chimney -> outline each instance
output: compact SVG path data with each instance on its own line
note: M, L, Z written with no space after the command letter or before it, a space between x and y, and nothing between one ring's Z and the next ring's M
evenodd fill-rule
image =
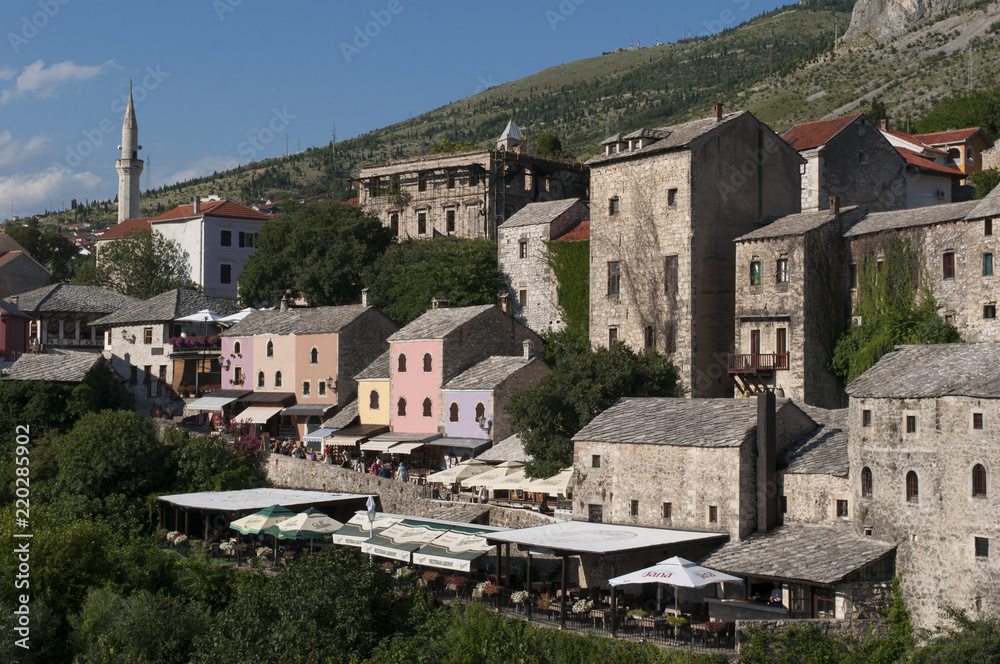
M840 212L840 196L829 196L829 204L830 214L834 216L839 216Z
M279 311L283 311L283 312L288 310L288 302L287 295L283 295L279 305Z
M769 390L757 395L757 532L766 532L778 525L778 496L776 474L775 395Z
M533 344L530 339L523 340L523 358L526 362L532 358Z
M511 314L511 297L509 293L504 293L500 295L499 302L501 310L505 313L509 315Z
M367 308L372 306L372 299L370 291L368 288L363 288L361 292L361 304Z
M433 309L440 309L449 308L450 304L450 300L448 298L438 297L433 297L431 303Z
M193 215L200 214L201 208L201 196L193 196Z
M715 103L712 107L712 111L714 119L717 122L721 121L723 114L723 103Z
M889 129L889 120L886 118L884 118L880 120L880 129L884 131L888 131Z

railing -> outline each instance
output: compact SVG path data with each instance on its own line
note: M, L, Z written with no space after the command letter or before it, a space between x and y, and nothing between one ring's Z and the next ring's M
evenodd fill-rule
M779 370L789 370L789 353L757 354L728 354L728 373L733 374L769 372Z

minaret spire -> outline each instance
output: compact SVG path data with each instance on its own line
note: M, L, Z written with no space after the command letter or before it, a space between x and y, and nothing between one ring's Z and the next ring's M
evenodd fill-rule
M122 129L121 158L116 161L116 169L119 175L118 216L119 223L126 219L140 217L139 203L140 177L143 167L143 161L138 158L138 151L143 148L138 143L138 126L135 113L132 91L132 80L130 86L128 101Z

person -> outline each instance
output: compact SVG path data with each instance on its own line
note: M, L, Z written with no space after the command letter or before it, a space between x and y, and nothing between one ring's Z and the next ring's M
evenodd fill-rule
M441 495L440 490L437 484L435 484L432 489L432 499L439 500L441 499Z
M301 459L306 458L301 445L301 442L297 442L294 447L291 456L295 458Z
M404 463L400 461L397 468L396 475L396 480L402 482L407 482L407 475Z
M324 464L331 465L334 463L333 458L332 449L327 448L326 453L324 456Z
M345 449L341 453L342 460L341 467L345 469L350 469L351 465L350 457Z
M379 459L375 458L370 466L370 470L371 474L377 476L379 473L380 468L379 465Z
M387 462L381 468L378 474L380 478L392 479L392 473L391 464Z
M311 461L317 461L317 456L315 451L310 448L306 451L306 458Z

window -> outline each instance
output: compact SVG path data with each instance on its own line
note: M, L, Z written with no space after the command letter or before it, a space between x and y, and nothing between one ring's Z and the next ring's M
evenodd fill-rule
M407 364L406 359L406 355L401 353L397 359L397 373L405 373L407 370L406 366Z
M617 197L612 197L609 201L609 215L613 216L618 214L620 211L620 199Z
M856 290L858 285L858 273L856 264L850 264L848 267L848 276L849 288L852 290Z
M665 275L664 279L665 287L664 293L671 296L676 296L678 289L678 255L665 256Z
M861 496L865 498L871 498L873 490L873 477L871 469L868 467L863 467L861 474Z
M522 310L526 308L527 304L527 289L522 289L518 291L518 302L519 306Z
M452 402L449 409L449 418L450 422L459 422L459 406L456 402Z
M591 468L601 468L601 455L591 455Z
M832 591L828 590L814 590L815 612L817 618L835 618L835 597Z
M618 340L618 327L610 327L608 331L608 346L609 348L615 344Z
M975 557L989 557L989 539L981 537L974 537Z
M406 416L406 399L401 397L397 403L397 416L402 417Z
M987 495L987 479L985 467L981 464L977 464L973 467L972 474L972 496L985 498Z
M993 227L992 220L993 219L989 218L984 220L984 236L992 236L993 232Z
M849 514L848 504L848 500L836 500L836 514L838 518L848 518Z
M988 304L983 306L983 319L996 319L996 304Z
M943 254L943 279L953 279L955 275L955 269L954 260L955 256L954 252L947 252Z
M661 509L661 517L665 519L672 519L672 502L663 502Z
M143 329L143 342L146 346L152 344L153 336L153 328L149 327Z
M422 411L423 417L432 417L432 402L429 398L425 398L422 404Z
M256 241L257 233L252 233L248 232L246 233L241 233L241 238L245 236L245 245L241 244L240 246L244 246L250 248L256 248Z
M984 417L983 413L978 412L973 414L973 430L984 430Z
M393 236L398 236L399 228L399 217L398 213L393 213L390 217L390 229Z
M917 419L915 415L906 415L906 433L911 434L916 433L917 429Z
M430 353L425 353L423 357L423 372L428 373L432 371L432 357Z
M864 409L862 412L862 427L872 427L872 415L870 409Z
M453 234L455 231L455 210L448 210L446 213L446 232L449 234Z
M905 482L906 500L909 503L917 503L919 500L919 487L917 474L913 471L909 471L906 476Z
M129 381L131 384L135 384L139 381L137 380L138 374L138 367L134 366L130 366L130 377Z
M752 261L750 265L750 284L756 286L761 285L762 279L762 267L760 261Z
M477 421L483 420L485 416L485 406L482 402L478 402L475 408L475 417Z
M630 500L630 517L639 517L639 500Z
M667 205L672 207L677 205L677 194L678 190L676 188L668 189L667 196Z
M38 338L37 323L32 321L31 326L30 338ZM110 330L106 332L106 339L105 341L106 345L110 347L112 344L112 333Z
M595 523L603 523L603 509L602 505L590 504L588 507L588 522Z
M273 341L268 340L266 347L266 357L274 357L274 346Z
M429 178L429 173L423 172L418 174L418 191L422 192L426 191Z
M871 527L865 527L864 530L864 535L868 537L872 537L875 530Z
M993 276L993 257L992 253L984 253L982 260L982 272L983 276Z
M881 275L883 270L883 260L879 259L876 262L876 273L877 275Z
M158 384L153 375L153 367L147 364L144 368L144 381L147 386L147 396L153 397L158 396L157 391Z
M369 397L369 406L370 410L380 410L380 393L376 390L371 390Z
M469 181L469 186L477 186L479 183L479 174L475 167L470 168Z
M656 335L655 334L655 328L652 326L646 326L644 332L644 348L654 348Z
M318 349L314 347L310 352L310 364L314 365L318 364Z
M220 284L232 284L232 267L230 264L222 263L220 266Z
M259 371L257 378L257 388L265 388L265 375L263 371Z
M418 234L426 234L427 230L426 217L426 213L422 212L418 214Z
M454 189L456 181L455 172L448 172L446 181L448 189Z
M232 231L228 230L222 230L221 232L220 245L224 247L228 247L232 246Z
M281 371L276 371L274 375L274 387L276 388L282 386L282 376Z
M302 397L306 397L310 395L311 385L310 381L303 381L302 386Z
M780 495L780 509L782 514L786 514L788 510L787 503L787 495Z
M519 258L523 259L527 258L527 252L528 240L519 240Z
M318 383L317 391L317 395L321 397L326 395L326 382L321 379Z
M607 264L607 294L610 296L619 295L620 293L621 274L620 269L620 262L616 261L609 261Z
M242 366L236 366L234 369L233 385L242 386L244 383L244 378Z
M235 355L240 356L241 356L241 342L237 341L233 343L233 351Z
M785 355L787 352L787 328L776 328L775 347L775 353L779 355ZM787 365L779 364L779 368L787 368Z
M718 523L718 507L713 505L714 506L709 506L708 513L708 519L710 523Z
M788 258L782 258L777 260L776 265L776 283L788 283Z

